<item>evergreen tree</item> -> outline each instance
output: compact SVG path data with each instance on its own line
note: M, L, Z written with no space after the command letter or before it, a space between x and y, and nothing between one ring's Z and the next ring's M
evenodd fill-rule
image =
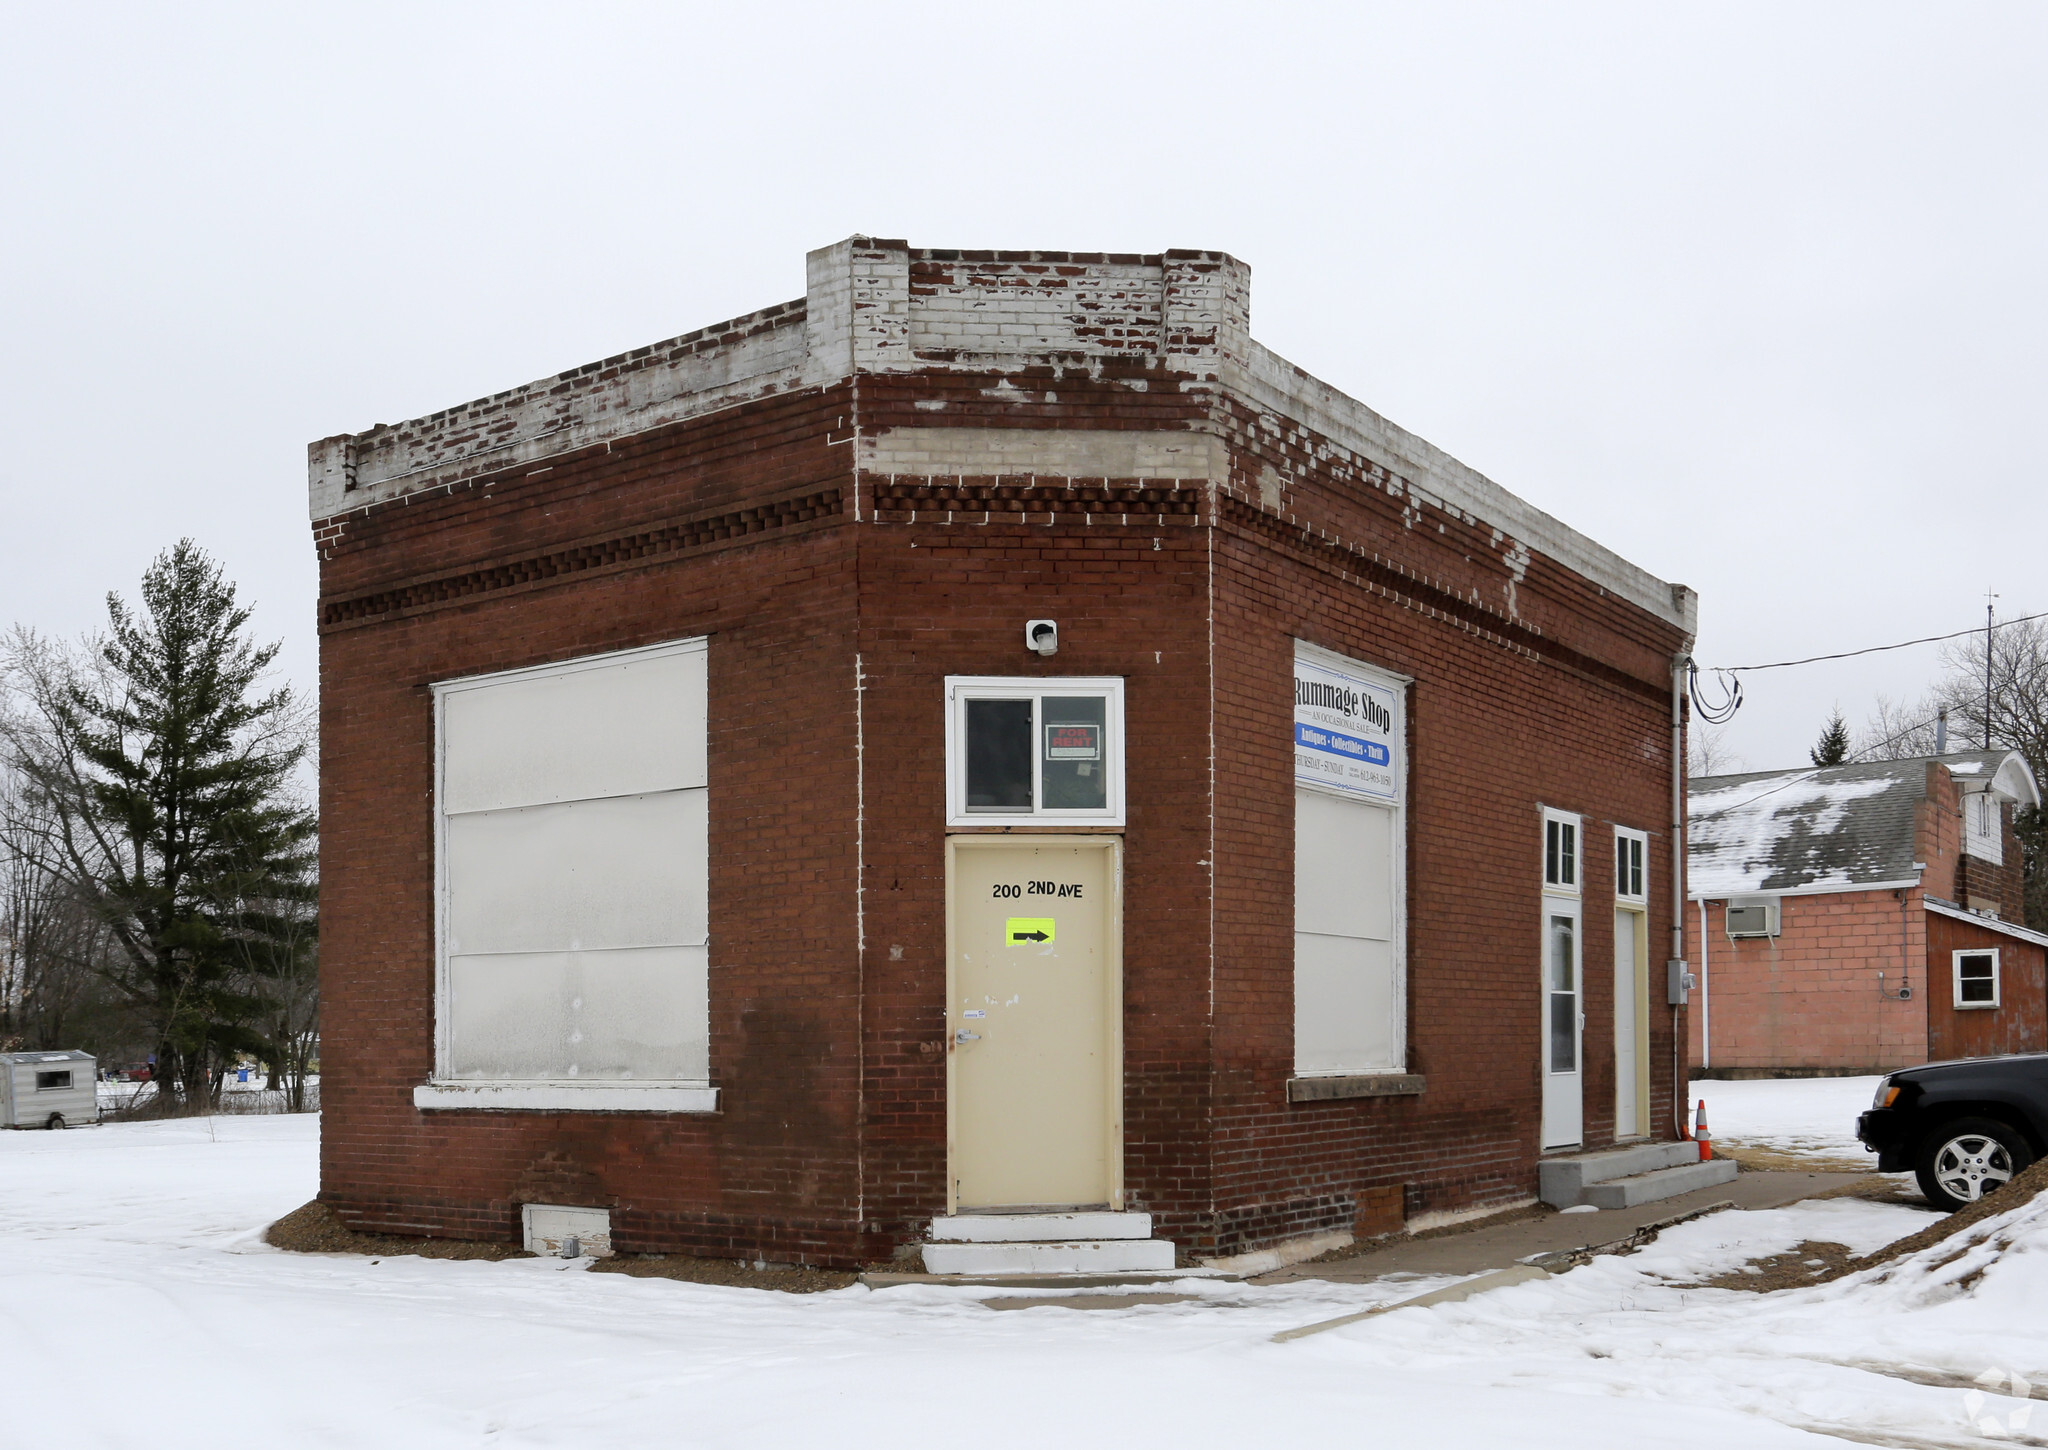
M1822 732L1810 755L1813 766L1824 767L1844 763L1850 751L1849 731L1838 707Z
M240 1053L272 1054L257 1025L269 1004L259 987L267 965L301 954L314 891L314 818L294 800L289 780L306 751L290 689L259 689L279 647L247 638L248 613L214 561L186 539L157 558L143 577L139 613L109 594L109 631L90 670L47 673L36 690L40 732L10 731L17 765L58 809L57 839L71 879L114 939L104 973L147 1026L156 1047L158 1088L168 1105L218 1088L222 1069Z

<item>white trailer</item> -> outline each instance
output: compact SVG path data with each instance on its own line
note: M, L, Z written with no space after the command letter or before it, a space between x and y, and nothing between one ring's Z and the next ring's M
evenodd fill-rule
M96 1061L91 1055L78 1051L0 1053L0 1128L60 1128L99 1121L96 1084Z

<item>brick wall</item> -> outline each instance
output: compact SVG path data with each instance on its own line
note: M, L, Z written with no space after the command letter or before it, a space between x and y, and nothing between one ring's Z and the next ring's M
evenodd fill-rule
M1586 603L1542 573L1521 585L1516 613L1504 606L1509 567L1480 529L1418 506L1398 475L1358 476L1311 432L1244 429L1232 474L1252 497L1223 499L1217 547L1217 732L1219 751L1218 821L1215 1211L1220 1233L1257 1241L1291 1232L1349 1227L1358 1199L1378 1188L1400 1187L1410 1213L1452 1211L1528 1197L1538 1154L1542 806L1584 814L1585 1143L1614 1141L1612 826L1619 824L1651 833L1649 955L1660 960L1669 944L1669 626L1610 604L1597 622L1579 617ZM1410 677L1409 1067L1429 1084L1421 1096L1288 1104L1283 1087L1293 1062L1291 658L1295 637ZM1659 1000L1651 1009L1652 1132L1672 1137L1672 1017ZM1258 478L1286 469L1279 509L1253 493ZM1588 657L1577 645L1590 644L1627 668ZM1551 621L1553 632L1535 631L1522 609Z
M321 1194L362 1227L504 1239L516 1235L521 1200L609 1205L617 1243L840 1260L858 1256L857 1056L838 1025L858 1012L858 964L854 931L855 560L833 515L691 541L638 561L603 540L640 537L678 521L847 487L829 439L850 401L829 391L725 413L629 448L561 460L545 477L492 480L426 501L390 503L351 517L323 556L322 718L324 1093ZM709 769L715 800L746 805L712 812L712 1075L727 1091L717 1117L419 1113L409 1094L431 1071L433 999L432 681L704 634L711 635ZM579 540L591 553L580 566L530 567ZM470 579L470 592L404 594L406 586ZM775 699L779 732L763 733L758 701Z
M1249 338L1246 270L1220 254L955 253L856 239L813 255L808 299L460 410L315 446L311 467L321 568L327 1107L322 1195L363 1226L507 1239L523 1200L609 1205L618 1245L845 1263L886 1258L945 1203L943 680L947 674L1117 674L1127 681L1125 1101L1127 1194L1191 1249L1226 1253L1371 1217L1509 1203L1535 1191L1540 806L1586 814L1586 1141L1612 1136L1610 821L1652 832L1652 960L1666 951L1669 657L1685 643L1690 602L1328 389L1295 380ZM711 636L711 1063L722 1112L706 1116L420 1113L409 1096L432 1067L432 681L695 635ZM1292 1057L1290 661L1296 636L1411 676L1410 1067L1429 1081L1420 1097L1287 1104ZM1675 1074L1670 1014L1653 1007L1654 1123L1668 1136ZM1045 614L1062 623L1056 660L1022 651L1021 621Z
M1691 1011L1691 1060L1713 1069L1790 1069L1847 1072L1887 1071L1927 1060L1927 916L1917 888L1908 889L1787 896L1780 901L1781 936L1730 941L1726 934L1725 902L1707 902L1707 940L1701 945L1697 902L1687 916L1688 958L1706 978ZM1701 1042L1702 1025L1711 1026L1711 1045ZM1909 983L1913 996L1902 1001L1895 994Z

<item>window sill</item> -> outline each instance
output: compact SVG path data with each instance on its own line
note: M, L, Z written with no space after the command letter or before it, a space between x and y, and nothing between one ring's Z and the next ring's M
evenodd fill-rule
M1318 1077L1295 1077L1287 1080L1287 1100L1292 1103L1345 1099L1421 1095L1425 1089L1425 1077L1415 1074L1377 1073Z
M434 1082L413 1089L414 1107L430 1111L467 1111L717 1113L719 1090L710 1086L648 1085L643 1086Z

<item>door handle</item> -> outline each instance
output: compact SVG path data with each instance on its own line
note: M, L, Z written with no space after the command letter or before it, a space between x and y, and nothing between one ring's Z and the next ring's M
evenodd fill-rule
M980 1035L964 1028L956 1031L954 1035L954 1045L965 1045L970 1042L980 1040Z

